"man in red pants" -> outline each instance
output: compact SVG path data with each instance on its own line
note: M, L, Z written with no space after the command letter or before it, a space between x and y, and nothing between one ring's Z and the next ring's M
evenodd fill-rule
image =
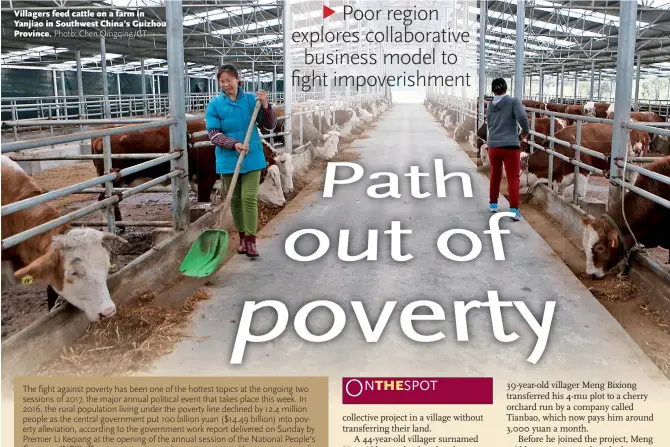
M514 213L513 219L517 221L521 219L519 211L520 165L520 139L517 129L517 123L521 126L522 132L521 137L525 138L530 132L527 115L521 101L517 98L507 95L507 85L504 79L498 78L492 81L492 90L495 95L486 111L488 155L491 167L490 184L490 211L495 213L498 209L498 203L503 164L506 171L507 177L510 207L510 212Z

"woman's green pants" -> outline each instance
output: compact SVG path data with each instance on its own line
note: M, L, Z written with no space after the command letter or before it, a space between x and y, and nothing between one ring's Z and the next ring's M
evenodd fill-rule
M256 235L258 223L258 195L261 170L255 170L243 174L239 174L231 200L231 211L237 231L246 233L244 235ZM224 174L221 176L225 187L225 195L229 191L230 185L234 174Z

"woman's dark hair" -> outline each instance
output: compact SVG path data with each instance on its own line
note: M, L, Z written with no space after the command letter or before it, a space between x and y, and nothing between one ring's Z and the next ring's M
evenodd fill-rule
M492 91L494 94L498 94L498 95L506 92L507 90L507 86L506 81L502 78L497 78L492 81Z
M239 74L237 68L232 64L223 64L218 67L216 75L217 80L218 80L221 73L227 72L231 73L235 78L239 79Z

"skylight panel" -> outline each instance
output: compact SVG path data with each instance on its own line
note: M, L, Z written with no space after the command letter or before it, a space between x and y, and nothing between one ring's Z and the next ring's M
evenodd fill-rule
M588 20L599 23L611 23L618 27L619 25L619 18L615 16L585 9L571 8L543 0L535 0L535 9L546 12L555 12L573 18L585 18ZM637 21L637 27L646 27L650 25L648 22L643 22ZM668 0L652 0L659 5L663 2L668 3ZM516 4L516 0L500 0L509 3ZM638 0L638 5L641 5L640 0Z
M258 36L250 38L244 39L237 41L246 44L254 44L270 40L275 40L280 38L283 36L279 36L272 34L267 34L269 35Z
M165 6L165 0L104 0L103 3L113 6L126 7L148 7Z
M183 26L192 26L202 22L208 21L212 21L224 18L227 18L230 14L226 10L222 9L217 9L215 10L207 11L195 14L185 16L183 22Z
M322 25L320 24L316 24L307 27L299 28L291 30L293 32L303 32L316 31L320 30ZM337 22L333 22L329 23L329 29L334 30L334 29L338 29L343 26L344 22L343 21L339 21Z
M670 0L643 0L646 5L653 8L666 9L670 10ZM638 6L642 6L643 2L640 0L638 0Z
M561 27L550 23L526 18L524 21L524 26L531 26L548 29L554 31L561 29ZM569 41L553 38L551 38L551 42L555 45L559 45L568 47L576 44ZM495 11L490 11L489 14L492 18L502 19L504 20L506 15ZM594 33L592 33L597 36L601 35Z
M183 22L183 26L193 26L202 22L213 21L248 14L258 10L266 11L276 7L277 0L261 0L254 4L259 6L246 6L242 7L232 6L221 10L221 8L189 15L185 16Z
M271 19L266 21L251 23L250 24L241 26L212 31L212 34L223 35L241 34L242 33L255 30L261 28L276 26L281 23L281 19Z
M82 64L91 63L96 63L101 61L101 55L99 54L92 57L82 58L81 59ZM122 55L113 53L106 53L106 60L110 60L115 59L122 57Z
M17 62L26 61L32 59L38 59L44 56L56 54L69 51L67 48L57 48L46 46L39 46L41 47L36 47L25 50L21 50L9 52L2 56L2 63Z

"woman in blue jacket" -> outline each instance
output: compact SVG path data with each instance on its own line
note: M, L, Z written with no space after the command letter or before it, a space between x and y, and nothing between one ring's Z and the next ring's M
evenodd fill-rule
M240 153L245 153L231 201L231 211L240 239L240 244L237 251L250 257L257 257L256 238L258 219L258 194L261 171L267 166L258 129L254 126L249 143L245 146L244 141L257 99L261 101L262 108L256 120L257 124L273 130L276 125L276 116L269 102L267 93L261 89L255 94L246 92L242 89L237 68L231 64L224 64L217 69L217 79L221 90L220 94L211 100L206 111L206 126L210 140L216 147L216 172L221 176L226 189L229 189Z

